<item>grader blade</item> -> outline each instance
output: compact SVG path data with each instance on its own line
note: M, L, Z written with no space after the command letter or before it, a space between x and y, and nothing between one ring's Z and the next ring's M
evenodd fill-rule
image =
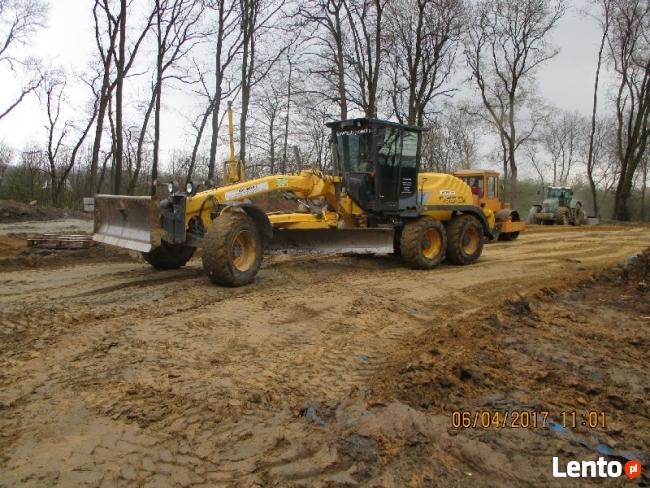
M369 253L386 254L394 252L393 241L394 233L393 229L346 229L340 230L334 229L330 230L326 229L301 230L295 229L274 229L272 239L267 249L271 251L304 251L328 253L342 253L365 254Z
M155 246L160 245L163 232L160 225L160 208L158 199L147 196L95 195L94 230L93 240L115 246L148 253Z

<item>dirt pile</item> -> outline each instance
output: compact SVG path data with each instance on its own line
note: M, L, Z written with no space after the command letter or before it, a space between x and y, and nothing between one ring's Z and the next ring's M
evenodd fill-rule
M64 266L71 266L95 262L140 261L139 253L111 246L99 245L85 249L44 249L27 247L25 238L21 236L9 235L4 236L0 235L0 269L6 272L39 268L48 268Z
M526 484L532 480L551 481L551 458L558 455L564 462L574 459L640 460L646 467L650 461L650 375L647 368L650 346L650 302L647 284L650 279L650 249L567 290L544 288L535 294L506 300L496 312L479 314L461 322L455 321L434 337L426 335L417 338L412 348L399 354L391 373L377 380L368 404L386 404L388 399L406 405L436 424L444 423L444 432L432 427L418 433L422 439L405 439L402 448L388 456L389 464L395 464L395 454L406 464L426 460L421 471L434 470L438 462L464 468L452 476L476 480L489 485ZM647 487L650 479L644 471L642 485ZM440 452L440 442L448 448L444 454ZM501 426L493 424L496 417L502 422Z
M33 221L43 221L47 220L69 218L88 219L92 219L92 214L77 211L37 205L31 205L11 200L0 200L0 223L11 223Z

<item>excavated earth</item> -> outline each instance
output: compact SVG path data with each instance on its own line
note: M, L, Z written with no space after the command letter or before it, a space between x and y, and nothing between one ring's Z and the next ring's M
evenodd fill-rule
M562 460L640 459L648 469L650 438L650 253L650 226L602 226L585 228L534 227L514 242L487 245L479 262L466 268L444 265L432 271L409 271L392 257L268 256L254 285L233 289L211 286L196 257L183 270L156 272L133 254L102 248L80 251L26 252L20 236L0 236L0 486L470 486L545 486L551 482L553 455ZM498 426L454 427L454 411L477 412L549 412L545 428ZM581 413L604 412L606 427L581 426ZM560 426L562 412L577 412L578 426ZM623 487L627 478L593 481ZM648 486L646 472L632 483ZM572 480L571 486L589 485L591 480Z

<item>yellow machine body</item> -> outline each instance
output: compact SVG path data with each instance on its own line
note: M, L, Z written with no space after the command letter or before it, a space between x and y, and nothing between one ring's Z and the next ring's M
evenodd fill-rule
M484 241L494 239L498 216L490 205L478 205L470 187L463 179L447 174L419 172L421 128L373 119L357 119L328 123L332 130L333 172L329 174L314 170L303 170L296 174L272 175L246 181L243 162L236 160L232 140L232 112L229 107L230 159L224 164L224 185L196 192L192 184L185 194L172 184L170 194L164 199L97 194L94 240L140 251L150 264L161 269L172 269L184 265L198 246L203 248L203 265L213 282L235 287L251 282L260 266L262 250L318 250L328 252L397 253L409 266L420 269L430 269L446 259L456 264L470 264L480 257ZM250 200L268 194L281 195L299 202L295 213L265 212Z
M473 204L482 207L484 212L491 211L495 217L495 234L497 234L500 240L513 240L517 238L520 232L525 231L525 224L516 210L512 209L510 203L503 203L503 196L502 185L500 181L500 174L492 170L473 169L471 170L460 170L453 173L453 175L460 179L468 185L472 194Z

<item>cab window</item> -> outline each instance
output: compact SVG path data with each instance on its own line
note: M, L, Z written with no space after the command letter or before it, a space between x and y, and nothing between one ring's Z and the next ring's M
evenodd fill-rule
M483 198L484 192L484 184L482 176L473 176L468 178L468 183L470 187L473 194Z
M488 177L488 187L487 194L488 198L496 198L497 194L496 193L497 184L495 176L492 176Z

